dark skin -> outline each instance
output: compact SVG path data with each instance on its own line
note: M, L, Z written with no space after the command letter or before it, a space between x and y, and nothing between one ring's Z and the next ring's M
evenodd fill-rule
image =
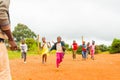
M11 46L10 49L13 50L17 50L17 46L15 40L14 42L13 36L10 29L6 30L2 30L7 36L8 37L8 41ZM3 26L5 27L9 27L11 25L6 25L8 26Z
M42 39L43 43L46 43L46 38L44 36ZM51 45L50 42L47 43L49 44L48 46L50 49ZM42 49L44 46L43 44Z
M45 54L42 56L42 60L43 64L45 62L47 62L47 54ZM44 36L42 39L43 43L46 43L46 38ZM50 49L51 45L50 47L50 42L48 42L49 44L48 46ZM41 47L43 48L45 44L42 46Z

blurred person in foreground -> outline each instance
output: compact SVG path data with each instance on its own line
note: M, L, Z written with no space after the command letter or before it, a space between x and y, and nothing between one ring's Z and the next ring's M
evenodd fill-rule
M18 49L17 48L17 46L13 38L10 27L10 23L9 12L9 6L10 0L0 0L0 80L12 80L11 77L10 69L9 64L8 53L4 42L6 38L7 39L8 39L9 44L11 45L11 49L14 50Z

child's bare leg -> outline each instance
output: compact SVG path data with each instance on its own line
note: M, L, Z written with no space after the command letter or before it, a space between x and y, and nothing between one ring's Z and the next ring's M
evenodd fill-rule
M45 54L43 54L42 57L42 62L44 65L44 60Z
M45 64L47 61L47 54L45 54Z

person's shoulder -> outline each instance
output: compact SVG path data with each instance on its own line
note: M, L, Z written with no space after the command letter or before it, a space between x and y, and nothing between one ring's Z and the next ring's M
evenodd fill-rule
M63 44L65 44L65 42L63 41L60 42Z

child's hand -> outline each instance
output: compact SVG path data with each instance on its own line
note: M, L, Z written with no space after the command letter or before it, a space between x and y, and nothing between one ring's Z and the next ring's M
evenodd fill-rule
M13 50L17 50L17 46L15 42L16 41L9 41L10 46L11 45L10 49Z
M63 46L61 47L65 50L67 49Z

